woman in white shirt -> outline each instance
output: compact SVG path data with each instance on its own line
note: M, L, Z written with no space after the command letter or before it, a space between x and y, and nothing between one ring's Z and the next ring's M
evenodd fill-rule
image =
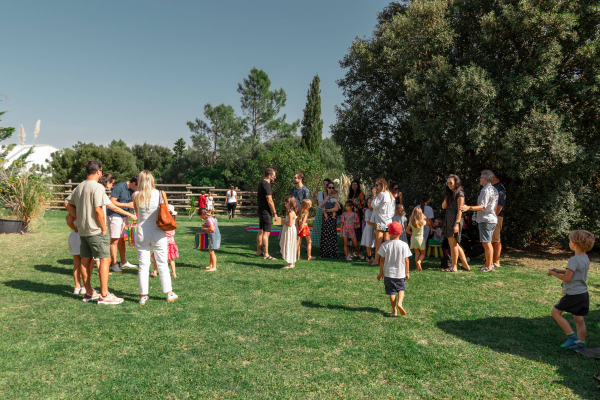
M229 216L230 219L235 217L235 210L237 203L237 194L234 189L234 185L230 185L230 190L226 192L226 199L227 197L226 203Z
M214 215L214 199L211 192L209 190L207 198L207 210L209 214L210 215Z
M138 191L134 193L132 199L138 219L137 229L135 239L135 245L138 253L139 267L138 277L140 298L138 303L143 306L148 299L149 283L150 247L154 248L154 256L160 278L163 293L167 293L167 302L175 301L179 297L172 291L170 271L168 265L168 244L165 232L156 225L159 212L159 198L161 193L165 204L168 204L165 193L156 190L153 175L145 170L138 175Z
M394 197L388 189L387 181L383 178L378 178L376 181L377 196L372 200L371 206L373 210L372 215L372 219L375 224L374 231L376 239L376 244L375 257L373 261L370 265L377 266L379 265L380 256L378 252L380 247L383 242L389 240L390 238L387 226L391 223L394 215Z

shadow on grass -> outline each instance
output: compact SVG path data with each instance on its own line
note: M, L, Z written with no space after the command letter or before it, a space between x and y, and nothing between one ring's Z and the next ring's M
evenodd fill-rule
M302 301L301 305L308 308L326 309L333 310L338 310L354 312L365 312L378 314L387 315L387 313L381 309L370 307L349 307L340 305L326 304L322 304L312 301Z
M73 292L73 286L69 285L57 284L54 285L26 280L12 280L3 283L5 286L24 291L39 293L46 293L53 294L78 300L82 299L82 295L75 295ZM133 294L112 290L111 292L117 296L123 298L126 301L138 303L137 297L131 297ZM135 296L140 297L136 294Z
M74 274L72 269L67 269L50 265L45 264L43 265L35 265L34 267L37 271L55 273L65 275L70 275Z
M71 258L69 259L61 259L56 261L58 264L67 265L73 266L73 259Z
M560 344L565 340L565 334L548 314L548 317L534 318L508 317L494 317L463 321L449 320L438 322L436 326L449 334L479 346L483 346L497 352L515 355L554 366L558 374L562 376L563 380L558 382L583 398L598 399L598 389L593 382L592 375L600 369L600 364L593 360L587 359L571 350L560 348ZM586 318L587 338L596 338L599 332L597 327L600 320L600 310L590 312Z

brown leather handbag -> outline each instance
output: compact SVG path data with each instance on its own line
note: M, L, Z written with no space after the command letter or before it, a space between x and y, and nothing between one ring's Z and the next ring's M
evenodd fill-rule
M177 226L175 221L170 213L168 209L168 205L164 202L163 193L162 191L159 191L159 212L156 224L161 229L164 231L171 231L177 229Z

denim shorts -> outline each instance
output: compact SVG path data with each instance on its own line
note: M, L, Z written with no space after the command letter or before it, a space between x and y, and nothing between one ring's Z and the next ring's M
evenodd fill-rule
M486 222L481 222L483 223L478 223L479 232L480 236L480 241L483 243L488 243L492 242L494 232L496 225L496 223Z

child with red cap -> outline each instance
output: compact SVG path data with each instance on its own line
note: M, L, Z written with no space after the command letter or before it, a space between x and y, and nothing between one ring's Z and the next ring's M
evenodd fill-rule
M380 256L380 272L377 278L378 282L383 276L385 287L385 291L390 297L390 301L392 308L391 316L396 317L399 310L401 314L405 316L406 312L403 306L403 302L405 291L405 280L409 279L409 258L412 254L407 243L398 239L403 232L402 225L397 222L393 222L387 225L391 239L382 244L378 252Z

